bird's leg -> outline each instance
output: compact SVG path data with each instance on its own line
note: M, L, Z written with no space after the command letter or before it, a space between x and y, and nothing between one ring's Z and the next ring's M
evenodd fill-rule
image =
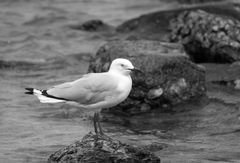
M97 121L99 132L99 133L104 139L108 139L112 140L112 138L111 138L103 132L103 130L101 126L99 114L99 113L98 111L96 117L97 115Z
M103 135L101 136L105 135L102 129L100 122L99 112L96 113L97 118L97 122L99 130L100 135Z
M97 115L97 113L94 113L93 121L94 125L95 134L98 135L97 124L97 118L98 120Z

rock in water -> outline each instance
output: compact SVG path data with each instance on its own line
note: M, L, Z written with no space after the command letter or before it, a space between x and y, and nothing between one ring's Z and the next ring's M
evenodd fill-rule
M198 97L205 94L205 71L200 67L190 61L179 44L163 43L156 41L148 41L115 41L107 43L99 49L96 55L92 60L89 67L89 72L102 72L107 71L112 60L116 58L125 58L130 59L134 66L142 70L144 73L135 73L132 75L133 81L133 88L127 100L113 108L108 110L109 111L131 114L135 114L149 111L150 109L157 108L161 108L161 106L168 104L173 105Z
M81 140L83 141L78 141L73 144L61 149L50 156L47 163L160 163L160 158L159 158L146 149L142 148L139 148L125 144L121 143L120 141L114 140L108 137L94 135L90 132Z
M239 38L240 29L239 24L240 16L239 3L235 2L216 2L214 3L199 3L196 5L191 5L177 6L174 8L166 10L162 10L151 13L145 14L127 21L123 23L116 28L116 31L124 35L124 38L128 40L155 40L171 42L179 42L183 44L188 53L195 62L233 62L240 59ZM181 2L191 2L188 0L178 0ZM196 0L190 0L193 2Z
M100 20L90 20L88 21L87 21L81 24L69 25L69 27L73 29L86 31L93 32L99 31L110 30L112 27L109 25L108 25L102 21Z
M211 14L201 10L195 11L186 11L179 14L177 18L173 19L170 24L171 33L170 37L170 41L175 42L182 42L186 50L196 62L220 62L224 63L238 61L240 60L240 21L226 16L222 16L214 14Z
M213 14L214 15L222 15L226 21L228 17L240 20L239 3L229 2L218 2L220 3L214 2L216 3L200 3L193 5L178 5L174 8L160 10L152 13L145 14L135 18L128 20L124 22L116 28L116 31L122 34L124 34L126 39L131 40L135 39L135 40L139 39L150 40L169 41L170 27L170 23L172 19L176 19L176 17L180 18L179 23L181 22L181 26L184 26L185 20L180 21L182 17L177 17L185 11L190 11L203 10ZM199 0L176 0L182 3L189 1L194 2ZM195 23L200 23L205 20L200 21ZM172 30L177 30L173 28ZM202 0L200 1L206 1Z

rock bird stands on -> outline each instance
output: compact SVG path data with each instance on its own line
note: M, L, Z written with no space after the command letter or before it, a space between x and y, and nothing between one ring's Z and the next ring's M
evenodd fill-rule
M90 73L85 75L81 78L72 82L67 82L53 87L45 90L40 90L33 88L25 88L29 91L25 94L32 94L37 96L41 103L59 103L63 102L67 103L70 102L74 102L78 103L82 107L89 109L96 109L93 120L94 124L95 133L103 135L103 132L99 120L99 114L97 111L103 108L108 108L116 105L120 103L126 99L130 92L132 87L132 80L130 75L131 71L135 71L136 70L130 61L126 59L119 58L112 61L110 68L108 72L98 73Z

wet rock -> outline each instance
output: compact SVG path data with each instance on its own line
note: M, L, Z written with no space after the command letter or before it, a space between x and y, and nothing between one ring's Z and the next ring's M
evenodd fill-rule
M125 162L132 163L160 163L160 159L152 153L146 148L135 147L133 146L122 143L120 141L114 140L108 137L94 135L90 132L80 141L75 142L75 143L64 148L59 150L50 156L47 163L70 163L68 162L75 163L127 163Z
M201 4L201 3L193 5L183 5L185 6L178 5L175 7L169 9L165 9L151 13L145 14L135 18L126 21L120 25L116 28L117 32L118 32L125 36L124 38L127 40L141 40L139 39L152 40L169 41L170 30L170 21L175 18L183 12L186 11L195 11L199 9L206 11L210 13L222 15L240 20L240 14L239 5L236 1L236 3L232 2L217 2L213 3L205 3ZM182 2L184 3L185 0L182 0Z
M153 99L157 98L161 96L163 92L163 89L159 87L160 88L157 88L149 90L149 92L147 94L147 98L149 99Z
M234 88L238 90L240 90L240 79L236 79L234 82L235 86Z
M173 19L170 24L171 33L170 36L170 41L175 42L181 42L184 46L188 54L192 57L194 61L199 62L224 62L222 63L232 62L240 60L240 21L228 17L215 14L211 14L201 10L195 11L187 11L179 14L177 18Z
M183 51L181 46L177 44L172 44L155 41L114 41L106 44L99 49L96 55L92 60L89 67L89 72L102 72L107 71L112 60L116 58L126 58L131 60L135 67L141 69L144 73L136 73L132 74L133 82L133 88L128 98L124 102L113 108L107 109L105 110L116 113L119 112L124 112L131 115L145 112L149 112L149 110L156 108L161 108L162 105L167 104L173 105L204 95L205 91L205 73L203 69L190 61L187 56Z
M141 40L139 39L153 40L168 41L168 35L169 31L168 27L169 21L170 19L174 18L175 14L174 12L163 12L159 11L161 12L157 12L144 15L141 16L127 21L120 25L116 28L116 31L122 34L126 34L126 40Z
M81 24L70 25L69 27L73 29L80 30L88 31L90 32L97 31L101 31L112 28L113 27L111 27L103 22L104 21L98 20L90 20L88 21L87 21Z

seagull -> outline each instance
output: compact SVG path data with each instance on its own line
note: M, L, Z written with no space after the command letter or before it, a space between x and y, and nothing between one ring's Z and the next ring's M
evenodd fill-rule
M102 128L99 121L99 113L98 111L104 108L109 108L115 106L120 103L124 101L128 96L132 88L132 80L130 74L134 71L141 71L138 69L134 68L133 64L129 60L121 58L116 58L118 59L113 60L108 71L100 73L89 73L82 76L81 78L71 82L67 82L62 84L51 87L52 88L42 90L33 88L24 88L27 90L26 94L29 94L37 96L41 103L70 103L72 102L77 103L82 107L87 109L91 109L95 110L93 119L94 129L96 134L104 135Z

